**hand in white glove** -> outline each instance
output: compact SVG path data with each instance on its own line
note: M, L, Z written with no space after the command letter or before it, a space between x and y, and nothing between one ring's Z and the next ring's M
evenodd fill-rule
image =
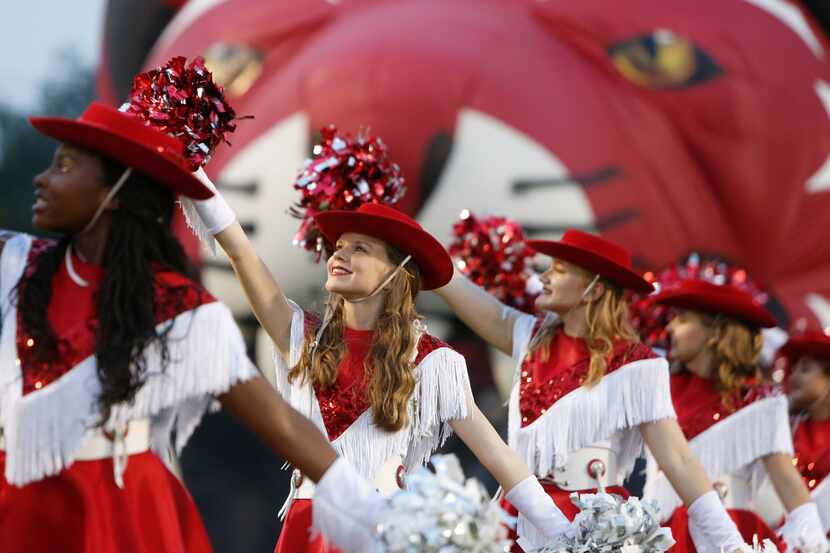
M317 484L312 502L312 532L321 534L327 543L335 545L345 553L366 553L378 550L380 544L376 530L379 516L386 502L368 481L361 477L347 461L341 457L332 464Z
M554 541L561 535L572 531L571 523L559 509L534 476L530 476L517 484L506 493L505 497L519 512L519 518L517 524L517 533L519 537L519 544L525 551L543 547Z
M698 553L716 553L742 551L752 552L753 548L745 543L735 524L726 511L717 493L713 490L697 498L688 508L689 530L696 549Z
M180 201L188 226L193 230L200 240L207 243L213 251L214 246L212 237L226 228L236 221L236 215L224 199L202 168L192 174L201 181L208 188L214 192L214 196L206 200L196 200L181 196Z
M803 553L826 553L828 549L828 543L824 533L817 506L814 502L808 502L796 508L787 515L784 524L779 532L789 551L798 550Z

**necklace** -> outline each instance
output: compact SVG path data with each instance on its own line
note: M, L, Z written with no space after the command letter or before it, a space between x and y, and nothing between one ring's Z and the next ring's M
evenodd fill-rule
M71 244L67 246L65 256L65 262L67 271L70 277L78 286L83 287L89 287L89 282L82 278L75 270L72 259L72 248Z

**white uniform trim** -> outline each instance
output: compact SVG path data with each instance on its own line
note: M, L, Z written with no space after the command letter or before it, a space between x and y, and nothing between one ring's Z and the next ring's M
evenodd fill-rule
M429 457L452 433L449 421L467 418L470 411L465 399L469 383L465 359L451 348L443 347L428 353L415 369L417 384L410 403L410 423L398 432L389 432L374 426L371 407L363 413L331 444L335 450L349 461L361 476L371 480L386 461L396 456L403 458L406 469L411 470L425 463ZM308 383L288 382L288 371L299 361L304 341L304 314L301 308L289 300L289 304L294 312L291 324L290 349L287 362L274 347L275 381L279 392L292 406L310 418L326 436L325 428L316 395Z
M135 419L149 418L151 422L151 446L163 459L170 444L171 432L175 429L177 450L181 451L207 409L219 407L213 396L228 390L232 385L257 376L257 370L247 357L243 339L227 307L217 301L186 311L159 326L173 325L168 334L169 364L163 371L159 345L152 345L146 352L146 382L136 395L132 405L116 405L105 427L109 429L123 426ZM0 425L4 428L7 449L6 478L12 484L21 485L56 474L73 463L87 430L98 424L97 399L100 393L95 356L86 358L56 381L40 390L21 396L22 378L16 347L16 311L8 303L7 287L16 284L17 278L11 284L5 279L2 285L4 316L0 348ZM31 237L20 236L6 243L0 263L3 276L22 274L31 242Z
M746 482L754 496L766 478L766 473L761 459L766 455L777 453L792 455L793 448L785 395L775 395L755 402L724 418L689 441L690 447L703 466L711 480L715 481L725 475ZM663 473L659 471L651 455L648 455L647 478L644 497L660 502L662 515L667 519L682 502Z
M613 438L611 447L617 454L618 474L612 476L611 480L621 482L630 474L636 460L644 450L643 440L637 427L644 423L676 417L671 400L668 365L665 359L659 358L641 360L626 364L603 378L600 382L591 388L580 387L562 397L531 424L521 428L518 378L535 323L535 317L510 309L503 315L513 319L513 356L517 363L517 376L510 396L508 440L511 447L516 450L538 477L545 477L556 469L567 466L569 454L582 448Z

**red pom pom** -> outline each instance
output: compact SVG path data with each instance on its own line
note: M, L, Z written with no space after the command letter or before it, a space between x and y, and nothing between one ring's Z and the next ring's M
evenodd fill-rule
M361 134L355 139L345 133L340 133L333 124L321 130L321 142L313 147L313 158L307 159L295 181L294 188L300 191L301 197L298 203L290 209L291 215L303 220L294 240L295 244L315 253L317 262L323 253L331 251L331 245L326 244L313 219L314 214L330 210L354 210L364 204L372 203L390 205L397 203L406 191L399 166L390 160L386 146L379 137Z
M135 115L158 130L171 134L183 142L185 158L193 171L206 164L220 142L230 144L224 136L235 131L235 112L225 99L223 88L214 83L211 73L207 70L201 57L197 57L188 64L185 57L175 57L162 66L138 75L134 79L129 101L122 106L121 110Z
M768 295L749 277L746 269L737 267L717 258L702 258L698 253L693 253L685 260L679 264L669 266L655 273L648 272L643 276L655 285L657 291L675 285L684 280L691 279L704 280L718 285L729 284L749 293L762 305L766 305L769 299ZM651 303L647 295L631 294L630 299L632 322L644 343L654 348L662 349L668 354L670 347L670 339L666 328L672 317L671 309L663 305Z
M525 244L522 229L514 220L501 217L490 217L479 219L465 209L453 227L454 238L448 249L457 266L472 282L482 287L501 301L523 311L532 312L540 286L538 278L528 262L535 255Z

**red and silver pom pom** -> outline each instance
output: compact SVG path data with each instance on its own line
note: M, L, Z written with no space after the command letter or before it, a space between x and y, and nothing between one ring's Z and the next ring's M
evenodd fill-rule
M698 253L693 253L681 263L667 267L655 272L647 272L643 277L654 284L656 291L675 285L684 280L693 279L703 280L719 285L730 284L752 295L754 299L764 306L770 298L748 275L746 269L732 265L720 259L702 258ZM650 301L647 295L631 294L631 303L632 322L644 343L652 347L668 352L670 342L666 328L671 318L671 308Z
M431 462L436 472L431 472L425 467L420 467L406 476L406 489L397 492L392 496L386 509L381 512L377 528L380 542L375 550L390 553L502 553L510 549L510 541L507 537L506 524L513 525L515 520L504 512L497 503L493 502L480 482L472 478L466 479L455 455L433 456Z
M473 282L495 296L504 303L527 312L533 312L535 299L541 288L540 282L530 263L534 253L526 244L521 227L511 219L493 216L479 219L467 210L463 210L459 220L453 225L453 240L449 246L448 250L458 268Z
M538 547L531 543L525 545L524 537L519 540L520 545L530 553L663 553L676 544L670 529L660 526L660 509L657 502L634 497L624 500L619 496L601 492L596 494L571 494L570 499L580 510L574 519L572 525L574 531L560 536L554 544Z
M126 103L122 105L121 110L139 117L152 127L170 134L183 142L185 158L193 171L206 164L221 141L227 143L226 134L235 132L235 112L225 99L223 88L214 82L201 57L194 58L188 65L186 57L175 57L162 66L140 74L134 78L132 90Z
M321 142L313 147L313 157L306 160L294 183L294 188L300 191L301 198L290 210L292 215L303 220L294 239L295 244L315 253L317 262L330 247L326 244L313 219L317 213L330 210L354 210L362 205L371 203L393 205L402 198L406 190L399 166L390 160L386 146L379 137L362 133L353 139L350 135L340 132L333 124L321 130Z

